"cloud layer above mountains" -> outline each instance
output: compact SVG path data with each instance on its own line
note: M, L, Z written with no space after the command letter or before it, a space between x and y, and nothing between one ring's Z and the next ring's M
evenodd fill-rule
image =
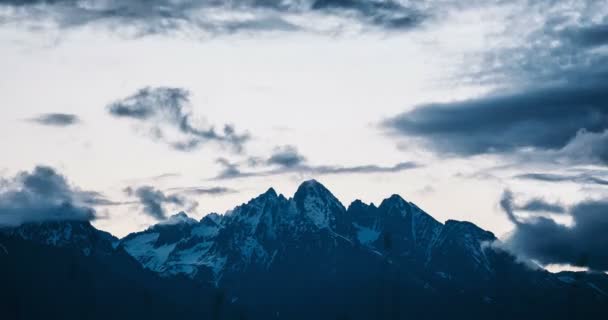
M297 174L319 176L323 175L356 174L393 173L422 167L422 165L411 161L398 163L391 166L386 166L371 164L352 166L328 165L313 165L309 163L306 157L301 154L295 146L288 145L286 146L276 147L270 155L266 158L251 157L244 163L233 162L225 158L218 158L216 161L222 168L219 174L213 179L218 180L234 179L251 177L272 176L293 173ZM244 170L243 167L249 168Z
M131 96L115 101L107 107L109 114L117 118L130 119L146 132L148 136L157 141L165 143L177 150L184 151L189 151L197 148L201 145L208 142L215 142L238 152L242 150L249 137L246 133L238 134L233 126L226 124L219 133L213 126L205 126L196 122L190 106L190 92L182 88L164 87L147 87L139 90Z

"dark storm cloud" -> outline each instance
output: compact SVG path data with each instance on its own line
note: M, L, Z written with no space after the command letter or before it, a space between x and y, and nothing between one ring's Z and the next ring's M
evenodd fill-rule
M608 185L608 180L596 177L585 173L574 175L553 174L547 173L528 173L515 176L515 178L521 179L525 179L541 181L548 182L571 182L576 183L589 184Z
M11 14L5 18L6 21L33 22L44 19L53 21L60 27L65 28L93 24L105 24L113 28L135 27L137 35L170 32L171 31L197 29L214 34L244 31L288 31L306 29L289 21L290 17L316 14L319 18L332 19L337 17L366 26L389 30L406 30L416 27L428 16L422 11L429 8L422 3L404 3L391 0L261 0L214 1L196 0L175 1L167 0L112 0L108 1L44 0L1 0L0 4L12 8Z
M241 151L244 145L249 139L249 135L237 133L232 125L225 125L219 133L214 127L204 127L194 123L190 105L190 93L186 90L181 88L161 87L147 87L139 90L134 94L130 96L112 103L107 108L109 113L114 117L130 119L138 123L148 130L151 137L168 144L176 150L185 151L190 151L207 142L215 142L229 147L236 151Z
M39 222L53 220L81 220L88 221L95 219L95 210L93 206L111 202L103 197L100 193L88 191L82 191L70 185L64 176L56 172L52 167L38 166L31 172L21 172L16 177L4 180L0 185L0 225L18 225L29 222Z
M187 206L189 211L199 205L194 201L192 201L179 194L167 194L151 186L141 186L134 189L130 187L125 189L125 193L130 196L135 196L139 201L143 208L143 212L157 220L163 220L167 219L167 212L165 208L166 205L173 205L182 207Z
M526 211L535 212L547 212L552 213L561 214L566 212L566 208L559 203L551 203L541 198L534 198L523 204L517 207L517 209Z
M608 129L608 77L603 77L591 82L581 82L538 88L523 89L513 93L498 93L479 98L464 101L423 105L389 119L382 124L394 134L421 138L430 143L436 152L463 155L473 155L487 153L506 153L525 148L533 148L543 150L560 150L572 142L571 148L576 148L584 139L587 143L588 156L604 163L608 162L608 153L603 145L605 139L597 138L593 141L587 141L590 135L603 137Z
M572 226L565 226L557 223L552 219L544 217L536 217L532 219L523 221L517 217L513 210L513 195L507 191L503 195L500 204L509 218L515 225L515 229L511 235L506 241L507 246L520 255L536 260L543 264L567 264L584 267L596 270L608 270L608 218L608 201L588 201L582 202L572 207L569 212L574 222Z
M553 1L534 1L521 7L521 15L513 14L507 20L505 29L517 32L522 28L520 37L513 41L508 32L505 43L482 53L480 61L473 62L456 75L455 81L489 85L498 89L479 97L453 102L424 104L385 120L382 125L391 135L417 140L440 154L462 156L485 154L518 155L522 152L539 155L536 159L550 161L556 158L582 164L608 164L608 51L599 49L608 44L607 16L601 17L605 3L592 1L571 5L556 6ZM533 15L537 13L546 18L543 23L522 25L522 15Z
M30 121L42 125L64 127L70 126L76 124L80 122L79 118L75 114L55 113L49 113L47 114L42 114L32 118L28 119Z
M604 45L608 44L608 24L595 24L591 25L578 28L568 28L563 31L562 34L566 39L570 41L575 45L583 47L595 47Z

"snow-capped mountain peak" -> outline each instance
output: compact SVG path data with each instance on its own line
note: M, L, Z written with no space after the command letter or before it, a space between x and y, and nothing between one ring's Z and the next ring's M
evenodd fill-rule
M345 208L335 196L326 188L322 184L315 180L309 180L302 183L297 190L293 198L300 212L312 222L317 228L334 230L336 226L336 220L346 212Z
M442 254L446 250L457 250L462 257L470 257L472 268L478 268L476 263L488 264L481 244L491 235L471 224L449 222L443 225L414 204L395 194L384 200L378 207L356 200L346 209L328 189L316 180L310 180L301 184L292 198L287 199L272 188L223 215L210 214L197 222L180 213L169 218L172 223L158 224L143 232L130 235L121 240L126 250L147 268L168 275L180 273L195 277L205 274L211 274L214 282L248 270L267 270L276 264L300 255L322 255L331 261L334 255L355 250L356 254L368 254L373 257L384 256L418 262L428 267L432 265L442 266L453 257Z

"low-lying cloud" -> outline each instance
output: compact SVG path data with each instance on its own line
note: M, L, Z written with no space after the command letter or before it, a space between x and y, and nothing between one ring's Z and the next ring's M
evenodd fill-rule
M154 140L165 143L177 150L188 151L195 149L208 142L214 142L238 152L242 151L244 145L249 139L249 135L245 133L237 133L232 125L226 124L221 131L217 131L213 126L205 126L195 121L191 108L189 91L181 88L165 87L144 87L132 95L114 102L107 107L109 114L117 118L129 119L137 123Z
M83 191L69 184L66 178L51 167L43 166L37 166L30 172L22 172L0 184L0 225L16 226L25 223L64 220L89 221L96 218L95 205L110 205L115 203L105 199L99 192Z
M139 186L141 187L133 188L129 187L125 189L125 193L130 196L136 197L143 209L143 212L149 216L159 221L166 220L168 217L166 206L171 205L176 206L181 208L185 208L186 211L190 211L194 209L198 206L197 202L187 198L178 193L172 194L167 194L151 186Z
M589 268L595 270L608 270L608 226L608 201L585 201L572 206L569 211L573 221L572 226L565 226L548 217L537 216L524 220L517 216L512 193L506 190L500 202L502 208L515 226L514 230L506 242L507 247L517 254L537 261L543 264L565 264Z

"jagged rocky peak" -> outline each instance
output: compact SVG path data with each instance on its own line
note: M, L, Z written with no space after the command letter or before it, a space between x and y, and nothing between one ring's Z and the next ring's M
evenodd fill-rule
M305 200L309 198L317 198L329 203L329 202L333 203L338 204L343 207L339 200L323 185L316 180L312 179L303 182L298 188L294 196L294 199L297 203L307 201Z
M282 195L278 195L276 191L271 187L265 192L252 199L246 203L238 206L232 210L227 211L225 215L232 215L237 212L242 212L244 208L248 212L247 208L254 207L259 207L263 206L268 202L274 202L278 199L284 198Z
M271 187L261 195L267 198L274 198L278 197L278 195L274 188Z
M340 216L345 214L346 210L339 200L324 186L314 179L302 183L297 190L293 198L300 212L304 214L315 225L320 228L325 228L334 229L336 225L336 219Z
M349 205L347 210L350 211L356 210L354 211L356 211L368 209L369 207L373 207L373 204L369 205L358 199L356 199Z
M329 190L323 185L321 183L314 179L310 179L305 181L301 183L297 190L295 194L295 198L299 195L301 196L305 196L311 193L312 192L319 194L320 193L329 193L331 194Z
M408 203L407 201L403 199L400 195L394 194L390 196L390 197L383 200L380 205L379 208L385 210L400 209L405 207Z
M220 224L223 217L223 216L217 213L213 212L206 215L200 220L200 224L204 225L215 226L219 225Z
M180 212L171 216L166 220L159 223L161 225L167 225L186 224L196 224L197 222L198 221L190 217L183 211Z
M483 229L472 223L467 221L447 220L445 223L444 231L455 234L459 236L465 235L469 235L477 239L484 241L492 241L497 239L493 233L489 231Z

